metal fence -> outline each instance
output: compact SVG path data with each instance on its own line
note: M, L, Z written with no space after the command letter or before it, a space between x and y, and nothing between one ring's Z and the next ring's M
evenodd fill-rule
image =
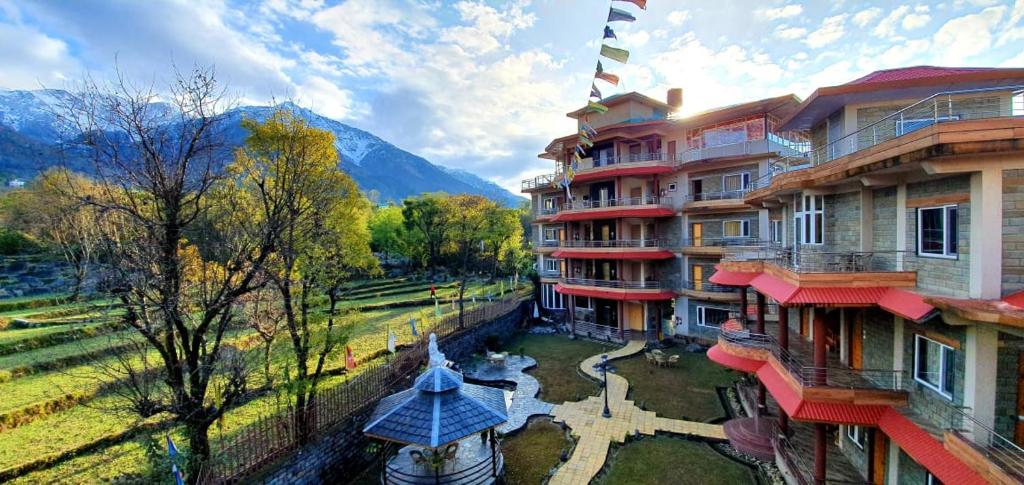
M460 327L458 313L445 316L416 342L400 350L387 362L378 361L366 364L359 374L341 385L319 391L310 405L309 409L302 418L314 436L322 434L341 422L366 411L403 381L416 373L427 359L428 333L434 333L442 341L516 310L521 304L520 297L513 295L504 299L476 307L465 312L464 323ZM271 463L299 448L302 444L296 428L300 418L295 407L289 407L279 414L260 418L215 446L214 458L203 467L199 481L205 484L237 483Z
M827 246L818 247L805 245L796 247L774 243L757 242L752 244L727 246L723 253L723 261L736 261L762 260L798 273L843 273L866 272L895 272L916 271L920 258L912 251L883 250L877 251L854 251L833 249Z
M662 282L653 280L645 281L615 280L587 279L583 278L563 278L561 281L566 284L574 285L621 289L662 289Z
M654 248L659 247L660 240L656 239L628 239L626 240L566 240L560 241L560 246L567 248Z
M577 210L614 207L625 207L651 205L667 207L671 207L671 202L652 195L644 197L627 197L569 202L563 205L562 210L568 211L573 210Z

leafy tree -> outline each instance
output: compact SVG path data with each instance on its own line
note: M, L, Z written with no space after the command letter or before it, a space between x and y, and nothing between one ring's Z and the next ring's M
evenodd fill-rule
M413 248L419 248L419 258L428 270L429 274L433 276L437 266L440 262L443 248L448 242L450 226L448 219L451 213L446 208L447 194L441 193L429 193L414 197L406 198L403 202L403 207L402 211L405 225L410 234L410 241Z
M395 255L407 255L409 237L405 225L402 208L394 205L388 205L374 210L369 222L369 228L371 235L371 248L376 252L381 253L386 261Z
M488 221L483 234L484 248L484 255L489 261L492 278L496 277L500 271L507 273L516 272L519 261L525 253L523 246L523 231L520 222L519 210L500 207L496 205L487 210L485 216Z
M476 195L461 194L450 197L442 202L442 208L447 215L445 218L449 226L449 245L455 264L456 273L460 280L459 295L459 323L461 328L464 324L464 293L467 286L467 280L472 275L474 267L478 266L487 234L490 221L488 216L492 215L497 207L496 203L482 196Z
M337 325L336 311L342 285L355 274L377 272L377 263L370 251L369 204L350 177L338 168L338 158L332 133L312 127L286 110L279 110L264 121L244 120L243 125L249 132L244 148L238 150L231 171L237 175L242 199L258 208L255 213L268 213L279 207L287 220L274 242L276 253L267 266L267 275L281 297L284 320L292 346L296 375L290 381L298 412L296 425L301 440L307 440L312 434L310 414L328 356L348 337ZM325 293L330 301L324 328L311 310L312 298Z

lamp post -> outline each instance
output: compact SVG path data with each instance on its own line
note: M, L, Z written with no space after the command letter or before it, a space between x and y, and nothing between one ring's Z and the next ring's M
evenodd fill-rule
M604 384L604 407L602 415L605 418L610 418L611 414L608 403L608 392L609 394L608 385L607 375L608 369L608 357L606 353L602 355L601 365L602 373Z

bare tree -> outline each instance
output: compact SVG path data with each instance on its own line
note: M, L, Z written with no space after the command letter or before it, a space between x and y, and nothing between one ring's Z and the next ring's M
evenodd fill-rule
M263 288L246 295L243 300L242 314L247 326L255 330L262 344L262 361L264 377L264 387L270 390L273 386L274 378L271 368L271 361L273 346L282 330L285 318L284 311L278 294L270 288Z
M270 214L252 226L244 216L222 217L228 210L217 205L227 199L216 194L226 174L222 115L229 105L212 69L196 68L187 73L178 73L166 89L135 86L119 72L115 82L101 85L89 79L61 107L61 114L74 133L67 150L85 150L101 189L97 195L81 198L105 217L116 219L116 224L102 224L105 255L110 264L107 286L126 311L120 322L137 332L159 356L165 377L167 400L146 405L146 410L171 412L185 427L189 442L188 481L197 482L202 463L210 458L209 429L245 392L245 377L225 347L239 298L261 285L261 269L271 254L281 220L280 213Z

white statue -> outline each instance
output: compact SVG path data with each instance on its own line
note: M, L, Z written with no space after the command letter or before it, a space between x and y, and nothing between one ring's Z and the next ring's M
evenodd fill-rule
M429 368L445 366L446 358L445 354L440 351L437 344L436 334L432 333L429 336L428 352L429 356Z

